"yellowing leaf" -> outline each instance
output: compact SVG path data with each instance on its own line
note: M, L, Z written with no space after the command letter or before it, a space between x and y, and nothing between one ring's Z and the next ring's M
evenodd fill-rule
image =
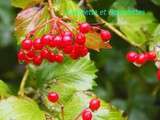
M113 47L108 43L103 42L103 41L100 36L101 35L95 32L91 32L86 35L87 39L86 44L87 48L94 49L92 50L100 51L100 49L104 48L108 48L109 49Z
M45 7L35 7L29 8L25 10L24 10L17 15L16 19L16 23L15 30L16 36L18 40L18 44L19 43L25 38L26 34L27 34L33 30L35 29L35 27L41 24L50 19L50 16L48 12L47 6ZM46 25L45 27L37 31L36 34L38 36L40 36L46 33L49 29L49 25Z

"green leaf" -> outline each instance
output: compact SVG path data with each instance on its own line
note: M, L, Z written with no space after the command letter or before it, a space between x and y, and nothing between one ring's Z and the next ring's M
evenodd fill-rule
M50 16L48 10L48 6L44 6L46 7L35 7L29 8L25 10L24 10L18 14L16 18L15 33L17 38L18 44L26 37L26 33L27 34L33 30L39 25L40 25L50 19ZM37 31L35 37L39 37L48 32L50 27L47 23L47 25L43 27L45 28L39 29Z
M61 64L55 63L49 64L51 63L46 62L42 65L38 67L31 65L29 66L30 72L30 76L32 79L36 79L37 81L38 86L42 87L44 83L48 81L55 80L62 83L73 87L77 89L75 90L85 90L92 89L92 86L96 83L92 80L96 77L95 72L97 71L95 66L93 62L87 57L76 60L71 60L70 58L66 58L64 62Z
M22 8L24 9L25 8L33 6L40 3L44 1L45 0L11 0L11 4L15 7Z
M123 33L127 36L128 40L128 42L129 42L134 45L140 47L141 47L146 44L147 40L148 42L154 30L157 25L157 23L155 17L150 13L145 13L147 14L135 15L118 15L117 20L117 25Z
M113 3L112 8L115 9L127 9L134 8L136 4L136 1L134 0L123 0L123 3L121 0L117 0Z
M92 97L85 94L81 92L77 92L65 105L64 103L64 116L66 120L72 120L76 118L82 111L88 107L88 104L90 100ZM122 112L121 112L109 104L107 104L103 101L101 99L101 108L97 111L93 113L93 116L94 120L114 120L112 119L119 120L124 120L126 119L122 117Z
M59 12L63 17L67 17L71 19L72 21L77 22L84 22L86 21L85 17L83 13L83 10L79 7L77 3L76 3L72 0L53 0L55 4L54 7L58 12L59 10Z
M156 51L157 53L158 59L160 59L160 53L159 49L160 41L160 24L158 25L157 26L155 30L152 35L151 41L149 43L149 47L150 51Z
M1 80L0 81L0 97L4 98L2 97L8 97L11 93L11 91L7 84L5 83Z
M32 120L30 119L35 120L45 120L45 116L43 112L42 112L34 101L30 99L26 98L8 97L10 98L0 101L0 111L1 115L0 116L0 120Z
M153 3L159 6L160 4L160 0L151 0Z
M151 41L150 42L150 46L149 47L151 51L154 50L155 50L156 46L160 44L160 31L159 33L160 28L160 24L158 25L157 26L155 30L152 35Z

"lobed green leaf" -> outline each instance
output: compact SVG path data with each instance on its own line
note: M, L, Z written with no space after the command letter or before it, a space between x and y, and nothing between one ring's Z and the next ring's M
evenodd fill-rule
M28 98L20 98L14 97L12 96L7 99L1 100L0 103L0 111L1 115L0 116L0 120L45 120L45 114L42 112L34 101Z

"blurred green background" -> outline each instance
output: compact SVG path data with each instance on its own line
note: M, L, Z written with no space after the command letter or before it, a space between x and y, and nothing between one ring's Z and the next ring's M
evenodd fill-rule
M91 56L92 60L96 61L96 65L99 70L97 74L98 76L97 80L98 86L95 91L99 96L108 102L110 102L116 106L120 109L124 110L129 117L129 120L159 120L160 108L160 84L156 78L156 68L153 63L147 64L141 68L138 68L133 65L128 63L125 59L125 54L130 50L138 50L133 47L114 34L113 33L113 38L111 42L113 49L107 50L103 50L99 53L92 51ZM14 30L14 20L17 13L21 10L11 7L9 0L0 0L0 79L1 79L11 84L11 83L16 85L14 86L18 86L22 76L24 67L23 65L19 65L16 58L16 53L17 49L16 42L13 32ZM136 8L146 11L150 11L154 13L155 17L160 21L160 6L157 5L156 0L129 0L136 3ZM93 6L98 9L99 8L108 8L114 4L115 4L116 0L93 0ZM120 6L126 6L126 0L120 2ZM94 22L91 15L87 21ZM129 3L127 6L128 6L133 3ZM108 18L105 16L101 16L103 17Z

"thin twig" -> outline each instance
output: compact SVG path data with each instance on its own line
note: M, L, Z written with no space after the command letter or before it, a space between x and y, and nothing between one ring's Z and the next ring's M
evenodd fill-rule
M53 19L54 18L56 17L56 16L53 10L53 7L52 0L48 0L49 8L50 13Z
M18 92L19 97L20 96L24 96L24 89L25 85L29 72L29 70L27 69L24 74L23 78L21 82L19 91Z
M76 115L76 118L73 120L79 120L81 116L81 112L80 115L79 113L77 117Z
M81 1L77 4L80 6L82 6L84 4L85 0L79 0Z

